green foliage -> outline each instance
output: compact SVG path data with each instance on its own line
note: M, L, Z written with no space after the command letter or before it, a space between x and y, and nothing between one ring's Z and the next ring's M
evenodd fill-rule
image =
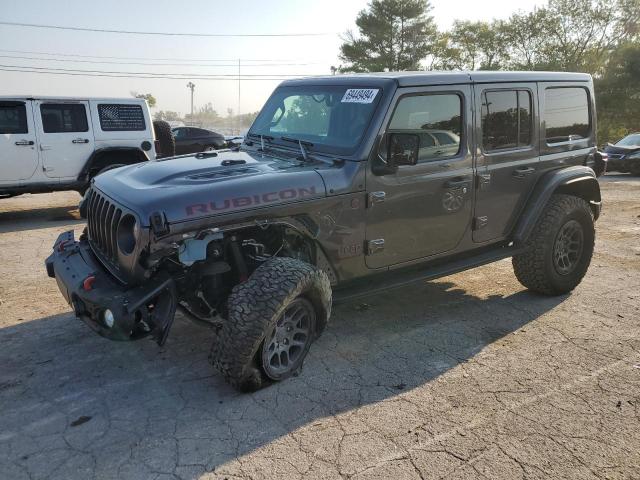
M361 11L355 21L359 31L358 36L349 30L345 35L345 42L341 48L340 59L348 63L339 70L354 72L411 70L420 69L420 61L426 57L437 34L433 19L429 14L431 7L428 0L372 0L367 9Z
M156 98L150 93L144 94L140 94L137 92L134 91L130 92L132 96L136 98L145 99L151 108L155 107L156 103L157 103Z

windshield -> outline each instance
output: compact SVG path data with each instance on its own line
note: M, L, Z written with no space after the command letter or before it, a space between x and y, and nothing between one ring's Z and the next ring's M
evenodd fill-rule
M280 87L273 93L256 119L248 134L272 137L274 142L288 144L282 137L309 142L311 150L339 154L352 154L366 130L383 92L378 88L352 88L340 86L302 86Z
M624 138L615 144L618 146L633 147L640 147L640 134L633 134Z

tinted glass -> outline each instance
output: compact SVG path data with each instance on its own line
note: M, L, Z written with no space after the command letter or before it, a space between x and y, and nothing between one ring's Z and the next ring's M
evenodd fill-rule
M102 131L144 131L146 128L143 111L141 105L117 104L98 104L98 110L100 123Z
M26 114L26 108L24 104L0 104L0 134L24 134L28 133Z
M281 139L287 137L314 143L311 151L324 151L334 153L350 153L360 142L382 95L382 89L351 88L336 86L291 86L278 88L269 99L255 121L249 133L251 135L267 135L274 138L273 142L289 146L294 145Z
M483 93L482 116L483 147L485 151L516 148L531 145L531 97L530 92L523 90L505 90L503 91L488 91Z
M44 104L40 106L44 132L49 133L84 132L88 132L88 125L85 106L82 104Z
M389 126L388 132L409 133L416 134L420 139L419 154L418 161L424 161L440 159L456 155L460 149L460 138L462 130L462 105L461 98L455 94L435 94L429 95L405 96L399 101L395 110ZM439 135L449 139L447 144L436 145L434 138L439 138Z
M583 88L547 88L545 92L545 106L544 119L546 123L546 133L545 137L548 144L556 143L587 138L590 133L590 122L587 90Z

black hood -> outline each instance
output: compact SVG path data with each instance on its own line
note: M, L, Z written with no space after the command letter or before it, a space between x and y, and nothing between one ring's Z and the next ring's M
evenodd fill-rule
M122 205L138 213L144 226L148 226L151 214L157 212L163 213L169 223L263 207L272 206L327 196L322 176L311 166L254 153L225 151L215 156L199 154L152 161L111 170L95 178L95 187Z

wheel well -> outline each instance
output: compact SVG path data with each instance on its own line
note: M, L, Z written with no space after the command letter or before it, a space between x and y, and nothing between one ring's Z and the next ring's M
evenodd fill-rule
M554 193L565 194L581 198L587 202L588 202L596 219L599 213L599 209L595 206L600 204L601 198L600 188L597 179L593 178L585 178L575 181L569 181L569 182L559 186Z
M120 164L129 165L149 160L146 154L139 149L132 148L130 149L119 149L100 151L96 152L89 161L84 173L83 178L89 180L104 168L111 165Z

